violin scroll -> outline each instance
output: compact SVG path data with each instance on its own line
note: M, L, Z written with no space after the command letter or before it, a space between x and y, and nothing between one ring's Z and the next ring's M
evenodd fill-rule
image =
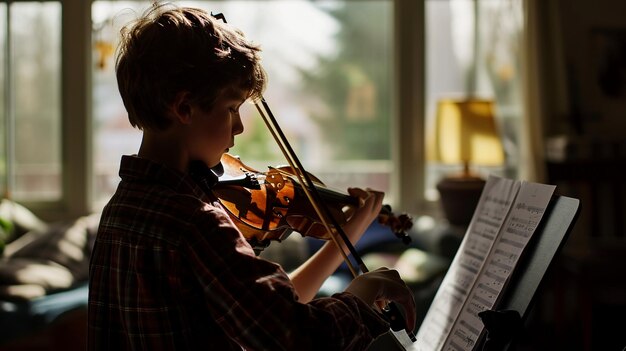
M384 204L378 217L378 222L389 227L397 237L401 239L404 244L409 245L412 240L407 231L411 229L413 225L413 219L409 214L403 213L398 216L393 214L391 206L387 204Z

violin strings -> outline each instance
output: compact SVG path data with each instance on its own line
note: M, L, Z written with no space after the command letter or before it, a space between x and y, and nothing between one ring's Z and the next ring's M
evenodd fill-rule
M343 194L339 191L331 188L318 181L312 180L313 184L317 184L316 188L319 190L330 190L331 193L335 192L333 193L341 194L341 196L349 197L349 195ZM295 172L293 173L274 167L268 167L271 169L277 172L281 175L289 178L293 177ZM301 179L299 178L298 180L300 184L303 184Z

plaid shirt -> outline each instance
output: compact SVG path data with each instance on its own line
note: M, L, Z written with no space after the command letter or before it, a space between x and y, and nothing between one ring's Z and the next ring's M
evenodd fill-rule
M281 266L255 256L253 251L214 196L203 191L188 175L135 156L123 156L120 171L121 181L115 194L103 211L90 265L88 350L95 350L287 350L363 350L377 336L389 329L388 324L359 299L348 293L340 293L328 298L316 299L306 304L300 303L290 280Z

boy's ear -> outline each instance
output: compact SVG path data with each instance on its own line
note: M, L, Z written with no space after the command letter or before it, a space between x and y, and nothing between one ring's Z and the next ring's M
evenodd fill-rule
M182 124L187 124L191 123L191 116L192 108L191 103L189 97L190 93L186 91L182 91L177 94L172 103L170 107L170 117L174 122L178 122Z

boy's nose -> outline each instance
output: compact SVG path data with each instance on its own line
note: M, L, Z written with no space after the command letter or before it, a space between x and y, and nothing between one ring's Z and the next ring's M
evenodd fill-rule
M232 131L233 135L237 135L242 133L244 131L244 127L240 116L239 113L237 113L233 121Z

